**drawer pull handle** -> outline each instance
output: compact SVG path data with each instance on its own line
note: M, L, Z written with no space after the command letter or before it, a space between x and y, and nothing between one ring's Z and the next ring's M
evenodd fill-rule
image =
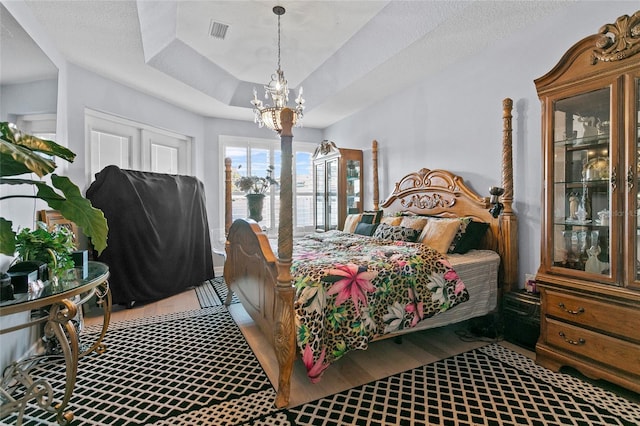
M567 309L563 302L558 304L558 305L561 309L570 314L574 315L578 315L585 312L583 311L585 311L583 307L578 308L577 310L573 310Z
M583 345L586 343L584 339L583 338L579 338L577 341L570 339L568 339L564 333L565 332L559 332L559 336L563 338L565 342L570 343L568 344L579 346L579 345Z

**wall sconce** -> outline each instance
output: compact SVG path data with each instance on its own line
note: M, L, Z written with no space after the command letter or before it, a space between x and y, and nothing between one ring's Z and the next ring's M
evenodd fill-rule
M491 196L489 201L491 206L489 211L495 219L499 216L505 205L499 202L499 197L505 192L504 188L498 187L490 187L489 191Z

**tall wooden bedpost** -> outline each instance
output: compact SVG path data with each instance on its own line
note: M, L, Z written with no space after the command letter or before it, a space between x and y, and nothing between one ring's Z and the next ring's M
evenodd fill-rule
M228 157L224 159L225 165L225 238L228 234L232 221L232 159Z
M375 211L379 210L379 197L378 174L378 144L377 140L373 140L372 145L372 150L373 184L373 210Z
M275 300L274 318L275 322L274 333L274 341L279 368L279 380L275 404L279 408L288 405L290 393L290 378L296 353L295 352L296 345L295 340L294 319L293 315L294 293L290 268L292 263L293 238L292 175L292 140L293 110L286 108L281 111L282 129L280 133L281 144L280 206L278 236L277 281Z
M512 114L513 100L506 97L503 101L503 135L502 158L502 184L504 192L501 198L504 209L500 217L499 228L500 235L499 240L501 248L499 247L502 256L503 264L503 276L501 280L503 294L510 292L513 288L517 288L518 272L517 268L518 260L517 229L517 218L513 210L513 169L512 146Z

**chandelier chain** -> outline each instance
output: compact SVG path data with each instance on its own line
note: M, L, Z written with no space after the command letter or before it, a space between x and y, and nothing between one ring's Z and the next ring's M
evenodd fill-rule
M280 48L281 42L281 32L280 19L280 15L278 15L278 60L277 64L278 66L278 70L282 69L281 68L281 46Z

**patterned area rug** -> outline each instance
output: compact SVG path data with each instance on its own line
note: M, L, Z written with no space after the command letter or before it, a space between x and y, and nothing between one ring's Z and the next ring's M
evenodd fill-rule
M108 349L104 355L93 354L81 360L76 388L69 405L75 416L74 425L347 425L355 424L398 425L640 425L640 405L566 374L556 374L537 365L531 360L498 344L493 344L295 407L278 410L273 407L275 391L239 329L223 305L201 310L113 323L105 339ZM29 406L24 421L25 425L55 424L53 417L34 406ZM48 367L39 373L60 390L64 379L63 369ZM83 340L98 331L98 327L88 327L83 334ZM2 424L16 424L15 415L1 420Z
M274 411L275 391L238 327L224 306L177 314L113 323L105 337L107 352L101 355L92 354L80 360L75 390L68 407L75 414L74 425L121 425L176 424L175 419L182 414L201 409L208 411L207 420L212 425L241 423ZM56 424L54 417L33 405L28 408L23 424L28 425ZM61 364L59 369L51 366L37 371L37 376L47 379L55 389L64 389L64 369ZM97 327L87 327L81 339L90 341L89 333L98 331ZM16 416L1 419L2 424L16 424Z
M343 425L348 424L433 425L640 425L640 405L566 374L557 374L537 365L530 359L495 343L481 348L361 386L297 407L270 414L251 424L272 425Z
M226 284L223 277L218 277L205 281L202 285L195 287L197 297L202 308L217 306L221 306L227 297L228 291ZM239 303L239 299L233 294L231 303Z

